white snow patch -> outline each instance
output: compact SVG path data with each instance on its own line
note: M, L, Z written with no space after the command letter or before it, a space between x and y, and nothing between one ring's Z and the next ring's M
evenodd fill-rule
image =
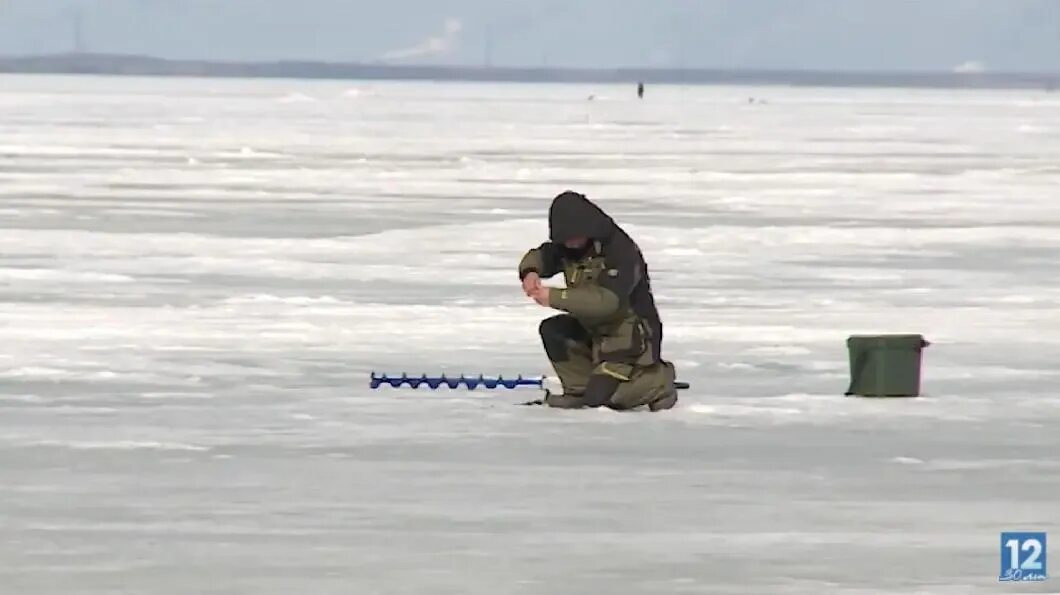
M341 304L345 302L331 296L278 296L270 294L248 294L224 299L222 302L226 304L280 304L302 306L328 304Z
M47 447L64 448L74 450L153 450L176 451L210 451L210 447L192 444L149 441L117 440L113 441L73 441L43 440L20 443L16 446L25 447Z
M82 283L127 283L136 282L135 278L128 275L59 269L33 268L16 268L6 267L0 269L0 280L35 281Z
M907 465L920 465L925 463L925 461L919 458L902 456L891 458L890 461L895 463Z
M302 93L291 93L277 98L278 103L314 103L318 102L318 99L309 95Z

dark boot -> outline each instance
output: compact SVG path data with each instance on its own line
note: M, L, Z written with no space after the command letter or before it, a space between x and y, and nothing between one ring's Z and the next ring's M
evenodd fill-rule
M649 404L649 410L653 412L671 409L676 405L678 399L676 391L675 389L671 394L662 397L650 403Z
M544 400L544 404L550 407L568 409L579 409L585 407L585 399L583 395L565 393L559 394L546 393Z
M664 361L645 368L637 368L630 375L630 381L621 383L611 400L611 408L626 410L647 406L652 412L671 408L677 403L677 393L675 385L675 370L672 364Z
M648 404L649 408L652 412L671 409L676 405L678 398L676 383L676 373L675 368L671 362L663 361L661 364L664 370L663 375L665 390L661 391L660 395Z

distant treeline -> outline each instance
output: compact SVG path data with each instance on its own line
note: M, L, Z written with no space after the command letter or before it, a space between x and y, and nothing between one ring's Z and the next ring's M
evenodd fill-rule
M545 68L445 66L313 62L307 61L248 62L226 62L162 59L145 56L93 54L62 54L0 58L0 73L124 75L153 76L292 78L509 82L702 84L875 87L966 88L1032 88L1054 90L1060 87L1060 74L981 72L857 72L772 70Z

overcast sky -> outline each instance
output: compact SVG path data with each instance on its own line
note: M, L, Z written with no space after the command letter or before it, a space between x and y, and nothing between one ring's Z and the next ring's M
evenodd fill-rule
M69 51L74 45L75 14L82 13L83 40L90 51L149 54L163 57L232 60L298 59L470 64L580 66L658 66L888 70L951 70L960 66L993 70L1060 71L1060 0L565 0L23 0L0 0L0 55Z

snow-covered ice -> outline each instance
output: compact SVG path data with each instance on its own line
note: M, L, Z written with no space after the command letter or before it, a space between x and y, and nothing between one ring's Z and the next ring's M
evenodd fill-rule
M0 78L0 579L4 593L55 595L319 594L802 593L810 594L1047 592L1054 584L999 586L999 531L1060 529L1060 96L1041 92L649 87L643 102L627 87L9 76ZM666 327L665 352L692 386L675 410L658 414L543 410L512 406L534 392L368 390L369 371L534 374L548 371L535 331L545 312L521 295L514 269L521 253L545 237L548 200L569 187L598 200L643 245ZM922 332L929 340L921 399L847 399L847 335Z

